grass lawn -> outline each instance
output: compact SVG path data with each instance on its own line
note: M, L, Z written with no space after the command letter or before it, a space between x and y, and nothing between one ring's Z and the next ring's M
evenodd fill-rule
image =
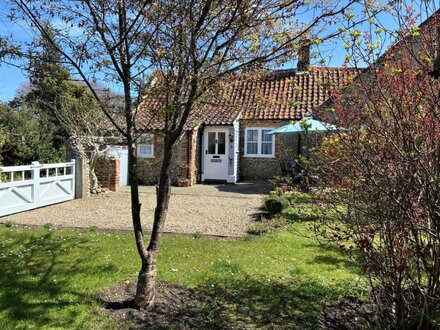
M242 328L246 325L305 329L317 327L319 311L325 303L333 301L356 285L358 277L358 268L336 250L323 247L304 235L311 233L307 229L307 223L295 223L288 229L268 234L255 239L223 240L183 236L164 236L159 263L159 279L193 288L214 297L213 303L200 309L212 322L213 327L231 327ZM35 229L0 227L0 329L79 328L83 329L112 328L118 327L103 314L93 297L101 290L121 280L134 281L140 266L132 235L115 232L105 233L94 230L73 231L69 230Z

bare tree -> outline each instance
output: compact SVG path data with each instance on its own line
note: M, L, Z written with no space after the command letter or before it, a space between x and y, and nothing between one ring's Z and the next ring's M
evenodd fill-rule
M172 147L181 135L194 104L217 84L232 74L281 64L292 59L297 52L299 40L306 36L314 43L319 43L341 32L329 30L329 24L345 19L355 1L330 0L325 2L305 0L237 0L215 1L211 0L157 1L148 0L138 1L121 0L35 1L7 0L12 7L11 16L20 15L40 34L54 44L72 70L77 73L90 89L106 117L126 141L129 151L129 175L131 186L131 200L133 227L138 251L142 262L135 301L138 307L149 307L154 305L159 247L170 198L170 167L173 157ZM141 223L136 152L136 141L142 131L135 131L137 108L133 105L152 98L158 99L159 107L151 107L151 120L158 119L164 122L164 152L157 197L153 229L148 246L144 240ZM124 106L118 117L111 113L93 86L94 79L112 85L118 82L124 95ZM56 22L54 38L48 34L41 22L48 17ZM147 79L147 73L153 73L151 79ZM150 84L154 77L159 83ZM353 19L350 24L356 24Z
M104 114L98 107L94 97L89 93L87 88L82 84L78 82L71 82L65 86L69 89L64 94L57 96L59 106L55 111L58 121L69 135L69 143L71 148L88 162L90 182L90 191L93 193L99 192L99 182L95 171L98 159L107 155L109 145L116 143L122 143L120 135L116 137L113 127L106 118ZM118 99L119 95L113 95L110 91L106 91L95 86L101 101L106 103L109 110L117 108L116 104L112 103L112 99Z

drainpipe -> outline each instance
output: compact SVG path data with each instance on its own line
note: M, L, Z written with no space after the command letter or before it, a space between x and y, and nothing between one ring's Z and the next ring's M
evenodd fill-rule
M203 123L200 129L199 140L199 156L198 163L199 161L198 168L199 168L198 175L198 182L201 182L203 171L202 165L203 163L203 153L204 155L202 148L203 150L203 139L204 125Z

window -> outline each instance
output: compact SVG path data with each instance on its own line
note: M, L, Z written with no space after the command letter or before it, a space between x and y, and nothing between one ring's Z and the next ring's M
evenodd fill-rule
M218 145L217 149L218 148L217 152L219 155L223 155L225 154L226 142L225 140L226 134L225 132L218 132L218 139L217 141Z
M245 132L245 156L252 157L266 157L270 158L274 157L274 135L269 135L266 133L274 129L272 128L247 128Z
M153 134L144 134L139 138L137 146L137 153L138 157L143 158L153 158L154 156L154 141Z
M208 154L215 154L216 135L216 132L208 132Z
M226 133L224 132L208 132L208 147L207 154L211 154L224 155L226 151Z

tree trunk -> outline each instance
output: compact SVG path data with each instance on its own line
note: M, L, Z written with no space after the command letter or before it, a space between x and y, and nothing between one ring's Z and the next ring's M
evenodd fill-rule
M139 308L148 309L154 307L156 295L157 269L157 264L158 250L153 251L149 250L148 253L147 258L142 260L142 264L141 269L138 275L138 280L136 293L135 300L135 305Z
M149 280L148 275L151 271L155 274L156 270L156 263L150 261L156 259L153 255L146 250L141 223L141 205L139 199L139 186L137 164L136 147L131 135L128 135L128 139L127 143L128 147L128 169L130 181L131 207L131 213L136 244L139 256L141 258L142 266L140 271L135 300L135 303L138 308L145 308L151 306L154 301L154 296L148 296L144 293L150 291L147 289L155 285L155 275L152 281Z
M98 159L98 155L96 153L92 152L91 153L89 159L89 168L90 188L90 192L98 192L99 184L98 178L95 171L96 165Z
M135 300L136 306L140 308L152 308L155 302L157 274L157 261L163 228L165 222L169 204L171 188L171 184L170 169L173 153L172 149L173 143L172 139L167 136L164 142L164 154L161 169L159 184L157 191L157 202L154 217L154 223L149 245L147 251L147 257L142 260L142 266L138 278L137 290Z

